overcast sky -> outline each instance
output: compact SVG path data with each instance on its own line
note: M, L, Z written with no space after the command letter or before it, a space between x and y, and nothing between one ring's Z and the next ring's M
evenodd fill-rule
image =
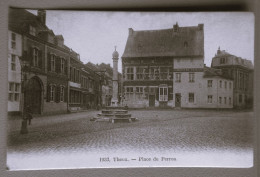
M128 28L132 28L135 30L142 30L165 29L172 28L175 23L178 22L179 26L196 26L200 23L204 23L204 46L205 58L204 63L210 67L212 56L213 58L219 46L223 50L240 57L248 59L253 62L254 58L254 17L252 13L233 12L231 13L194 13L150 12L103 12L71 11L58 11L48 10L46 20L47 26L56 34L62 34L66 45L75 51L80 54L81 60L85 63L90 62L95 63L110 63L112 67L112 54L114 50L114 46L117 46L117 50L120 58L119 63L119 70L121 73L121 57L124 51L128 35ZM36 11L30 11L32 12L36 14Z

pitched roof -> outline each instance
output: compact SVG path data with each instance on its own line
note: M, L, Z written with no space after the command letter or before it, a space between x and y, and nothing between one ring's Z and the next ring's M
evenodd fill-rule
M31 13L24 9L9 8L9 29L14 29L19 31L23 31L26 27L27 29L29 24L34 26L38 28L40 30L44 31L48 31L49 29L45 24L41 23L39 18L35 15Z
M220 47L217 52L213 58L213 59L218 58L225 57L229 60L232 60L232 62L225 64L224 65L239 65L245 67L249 69L253 69L254 68L253 64L251 60L243 59L245 58L238 57L225 51L226 50L220 50ZM223 66L223 64L221 65Z
M122 57L156 57L171 56L169 57L182 56L184 57L189 56L204 56L204 35L203 24L199 24L198 26L186 27L179 27L177 23L174 28L168 29L155 30L135 31L130 28L129 30L129 34L125 48L125 50Z
M223 78L228 79L230 80L231 79L222 74L222 70L220 69L218 69L207 67L205 65L204 70L204 77L210 78L211 77L219 77Z

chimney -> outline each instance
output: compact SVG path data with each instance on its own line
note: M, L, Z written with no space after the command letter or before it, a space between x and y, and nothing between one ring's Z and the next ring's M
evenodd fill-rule
M37 11L37 15L39 20L40 20L41 23L45 25L46 23L46 11L42 9L41 9Z
M129 28L129 35L130 37L133 33L135 31L131 28Z
M217 52L217 54L220 54L221 53L220 48L220 47L219 45Z
M177 32L179 27L178 23L177 21L175 25L173 25L174 32Z
M204 26L204 24L198 24L198 26L199 30L203 30Z

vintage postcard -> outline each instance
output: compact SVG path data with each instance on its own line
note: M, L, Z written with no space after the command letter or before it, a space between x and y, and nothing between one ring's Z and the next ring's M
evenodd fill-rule
M123 12L52 10L39 9L31 10L10 8L8 24L8 89L7 152L7 169L14 170L96 168L159 167L198 167L249 168L254 166L254 108L254 14L244 12L197 12L193 13L169 12Z

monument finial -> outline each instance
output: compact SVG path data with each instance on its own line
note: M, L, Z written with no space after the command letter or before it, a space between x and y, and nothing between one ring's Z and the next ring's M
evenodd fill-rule
M115 52L117 47L117 46L113 46L115 47Z

